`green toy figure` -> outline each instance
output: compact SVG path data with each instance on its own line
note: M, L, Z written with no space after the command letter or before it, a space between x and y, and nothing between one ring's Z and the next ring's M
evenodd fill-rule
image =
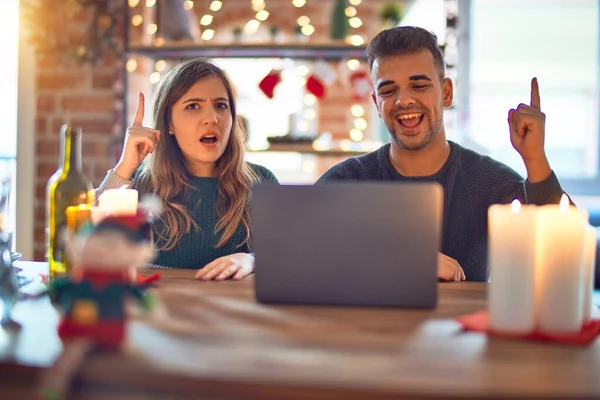
M50 293L53 300L62 312L62 317L58 329L59 337L64 340L71 338L90 337L99 348L116 349L120 347L124 339L127 318L125 308L126 299L130 296L137 298L143 306L148 306L148 296L145 292L150 282L139 283L131 277L132 266L138 266L148 262L153 258L153 248L150 235L151 229L150 212L140 207L136 215L116 216L109 215L86 233L68 236L65 245L70 258L73 262L73 271L69 276L57 278L51 282Z

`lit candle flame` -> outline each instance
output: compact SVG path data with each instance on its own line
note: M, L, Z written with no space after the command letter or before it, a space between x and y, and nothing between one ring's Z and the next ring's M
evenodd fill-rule
M519 212L521 208L521 204L519 200L518 199L514 199L511 204L511 210L513 213L517 213Z
M563 194L560 201L559 208L560 213L567 213L567 212L569 209L569 199L565 193L563 193Z

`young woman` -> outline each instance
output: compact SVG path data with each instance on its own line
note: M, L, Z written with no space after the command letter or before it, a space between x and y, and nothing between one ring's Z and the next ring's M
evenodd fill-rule
M225 73L210 61L195 58L182 63L167 72L156 89L153 107L154 128L143 127L144 107L144 95L139 93L138 108L133 125L127 130L123 152L115 168L109 172L97 191L98 196L104 190L128 184L139 191L140 195L153 192L162 200L163 211L153 231L157 255L152 263L163 267L199 269L195 278L207 280L240 279L253 272L254 260L250 247L249 203L251 186L258 182L278 182L275 177L267 168L244 161L245 145L245 134L237 122L236 107L233 88Z

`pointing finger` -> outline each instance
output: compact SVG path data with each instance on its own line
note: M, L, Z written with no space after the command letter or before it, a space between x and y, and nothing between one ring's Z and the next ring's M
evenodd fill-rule
M537 78L534 77L531 82L531 95L530 106L533 108L537 110L541 110L541 101L539 91L539 87L538 83Z
M138 103L134 121L133 125L138 126L142 126L144 115L144 109L145 101L143 93L140 92L138 96Z

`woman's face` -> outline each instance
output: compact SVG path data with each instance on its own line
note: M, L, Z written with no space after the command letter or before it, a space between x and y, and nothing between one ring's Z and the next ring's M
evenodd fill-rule
M223 154L228 143L233 121L230 106L230 99L224 84L219 77L208 77L198 81L173 105L171 113L171 124L170 129L183 153L188 167L194 176L216 176L215 168L216 162Z

